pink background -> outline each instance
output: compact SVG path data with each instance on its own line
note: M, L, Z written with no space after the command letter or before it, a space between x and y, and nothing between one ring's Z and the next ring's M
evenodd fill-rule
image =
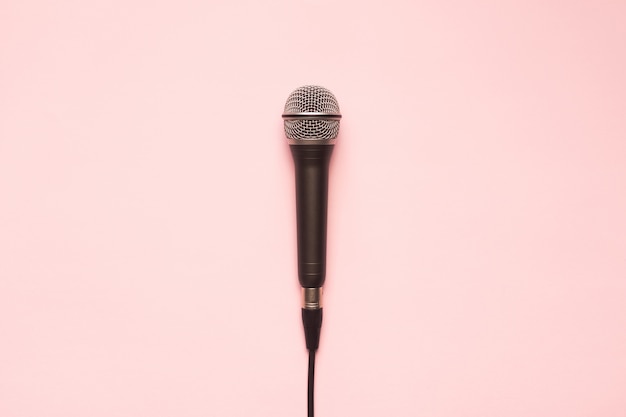
M623 417L626 407L626 3L602 1L244 1L69 1L3 0L0 11L0 417L245 416L305 416L306 356L299 314L299 293L296 276L293 166L282 131L281 109L290 91L303 84L325 85L337 95L345 118L332 164L326 318L317 371L318 416L541 417Z

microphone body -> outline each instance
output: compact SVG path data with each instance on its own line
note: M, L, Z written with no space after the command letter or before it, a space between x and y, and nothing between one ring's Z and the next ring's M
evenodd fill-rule
M334 145L295 145L290 145L294 161L295 169L296 194L297 232L298 276L301 287L306 288L321 288L325 282L326 268L327 218L328 194L329 164Z

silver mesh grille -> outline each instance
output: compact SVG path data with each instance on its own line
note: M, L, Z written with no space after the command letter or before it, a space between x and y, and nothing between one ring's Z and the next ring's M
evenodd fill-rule
M321 113L332 115L336 115L340 114L339 106L337 101L333 94L328 90L319 86L306 85L297 89L290 94L285 105L284 114L313 113ZM332 140L336 139L339 129L339 120L326 120L323 114L318 117L320 118L301 120L285 120L284 125L285 133L288 139L293 140Z

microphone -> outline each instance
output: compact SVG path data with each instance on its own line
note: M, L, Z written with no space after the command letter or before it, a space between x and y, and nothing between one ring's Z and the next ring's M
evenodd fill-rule
M319 86L307 85L297 89L290 94L286 102L283 115L285 132L293 157L295 168L297 229L298 278L302 289L302 313L307 350L314 351L318 349L322 318L322 289L325 281L326 269L327 211L329 162L338 133L341 116L337 100L329 90Z
M296 196L298 277L302 290L302 316L306 346L309 352L308 383L308 417L313 417L314 411L313 399L315 354L319 346L322 318L322 289L325 282L329 162L337 138L341 116L337 100L329 90L319 86L307 85L294 90L288 97L283 114L285 134L289 143L295 166Z

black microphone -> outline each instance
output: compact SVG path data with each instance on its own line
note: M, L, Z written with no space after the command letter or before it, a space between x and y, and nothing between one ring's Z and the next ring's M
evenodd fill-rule
M337 100L331 92L323 87L308 85L297 89L288 96L283 115L285 132L295 164L296 194L298 275L302 291L302 318L304 327L306 346L309 352L308 407L308 416L313 417L313 390L315 353L318 348L322 321L322 288L325 282L326 266L327 218L329 163L338 133L341 116Z
M326 267L326 248L329 162L339 130L339 123L341 116L337 100L330 91L322 87L307 85L299 88L292 92L287 100L283 115L285 132L295 164L296 191L298 274L300 284L302 288L302 311L307 349L316 350L319 345L322 309L322 288L325 281Z

